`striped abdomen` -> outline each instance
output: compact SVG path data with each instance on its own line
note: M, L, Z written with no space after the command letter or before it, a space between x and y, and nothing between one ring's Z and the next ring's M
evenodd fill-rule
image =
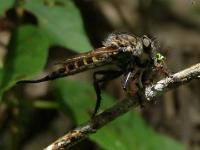
M59 63L63 65L62 71L63 70L66 75L70 75L84 71L98 67L111 63L112 63L112 58L110 57L119 53L117 52L119 51L106 48L99 48L94 51L83 54L73 58L67 60L61 63Z
M84 71L94 68L102 66L113 62L111 57L117 54L118 54L118 49L116 49L103 47L93 51L82 54L72 58L60 63L57 63L62 65L62 67L46 76L42 78L35 80L23 80L16 82L19 83L35 83L52 80L70 75Z
M94 68L102 66L107 64L112 63L112 56L118 54L118 50L116 49L103 47L93 51L79 55L70 59L68 59L65 61L57 64L63 65L62 66L62 67L46 76L40 79L34 80L24 80L17 82L20 83L35 83L52 80L62 77L70 75L84 71Z

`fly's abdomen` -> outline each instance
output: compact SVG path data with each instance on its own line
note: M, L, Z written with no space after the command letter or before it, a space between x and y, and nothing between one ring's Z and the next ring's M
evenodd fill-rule
M95 68L108 64L112 63L112 56L116 55L118 53L116 49L116 51L113 51L113 49L108 49L104 47L105 48L101 48L97 49L99 51L94 51L82 54L72 58L70 58L63 62L57 64L61 65L61 67L57 70L52 72L48 75L42 78L35 80L24 80L17 82L20 83L35 83L52 80L62 77L68 76L91 69Z
M77 59L75 59L72 61L71 61L68 63L63 64L63 67L64 65L66 75L70 75L81 72L91 69L103 66L112 62L112 60L109 56L111 55L105 53L104 54L98 55L93 55L86 57L88 56L81 57Z

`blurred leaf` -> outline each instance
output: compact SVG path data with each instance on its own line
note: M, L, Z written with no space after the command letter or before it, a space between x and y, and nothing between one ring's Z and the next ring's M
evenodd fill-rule
M13 0L0 0L0 16L4 15L5 11L13 6L13 5L15 1Z
M190 8L190 14L192 18L193 16L195 20L196 19L198 21L199 21L200 15L200 5L198 6L199 5L194 5L194 6Z
M184 150L183 146L182 146L173 140L163 135L157 133L150 128L145 123L139 115L133 112L130 112L114 121L98 131L99 132L89 137L94 141L100 145L103 149L108 150L134 150L132 149L141 150L161 150L159 149L166 150ZM63 79L55 81L55 86L56 90L57 98L63 105L63 109L67 109L71 108L78 124L80 124L89 120L88 110L93 110L95 102L95 94L91 86L90 86L85 83L69 81L64 81ZM104 93L102 101L104 109L112 104L113 99Z
M90 86L89 86L85 83L84 82L77 85L78 84L74 84L74 81L72 81L68 80L67 82L62 79L57 79L59 80L54 81L56 90L55 92L58 100L61 104L62 107L63 105L64 112L65 110L68 114L70 110L66 109L69 108L67 107L75 109L73 111L75 118L78 123L82 123L87 120L90 119L89 114L89 112L91 112L95 104L95 96Z
M92 48L86 34L84 30L83 23L79 11L72 2L71 0L39 0L30 0L26 2L24 7L33 13L37 18L39 22L39 26L43 29L48 33L51 40L52 44L59 44L66 47L74 50L78 52L81 52L91 50Z
M56 102L49 101L45 100L37 100L33 102L32 105L34 107L40 109L59 109L60 107L58 103Z
M0 74L1 75L0 94L1 94L6 90L15 85L16 81L25 77L33 76L35 74L41 70L42 70L46 62L47 57L48 53L49 42L46 37L46 35L42 30L37 28L33 26L22 26L13 32L11 40L9 44L8 50L9 50L7 55L5 64L3 69L1 73Z

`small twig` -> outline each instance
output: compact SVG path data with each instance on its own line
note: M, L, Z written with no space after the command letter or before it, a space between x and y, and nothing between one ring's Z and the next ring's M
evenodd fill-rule
M85 138L90 134L95 133L97 130L118 117L127 112L133 107L138 105L138 99L136 96L121 101L116 104L112 107L106 110L98 115L93 119L84 125L69 132L65 135L54 142L46 148L43 150L56 150L67 149ZM187 69L186 69L159 81L156 83L150 86L146 87L144 92L145 102L143 103L147 103L153 100L153 98L154 98L167 91L175 88L181 85L189 82L194 79L200 79L200 63L197 64Z

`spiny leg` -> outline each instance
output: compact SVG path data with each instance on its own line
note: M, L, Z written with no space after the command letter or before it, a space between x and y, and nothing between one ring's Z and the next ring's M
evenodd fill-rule
M141 70L139 74L138 80L139 88L140 89L142 89L144 87L142 81L144 70Z
M144 70L141 70L139 74L138 81L138 85L137 83L138 89L139 89L137 93L138 99L140 101L138 101L141 108L145 107L144 106L143 103L142 103L144 99L145 99L143 93L144 95L144 88L142 79L144 74Z
M138 70L140 69L136 69L132 71L131 71L126 74L124 75L126 75L125 78L123 85L124 91L125 89L127 93L131 96L137 95L139 104L142 109L143 107L142 101L144 100L144 97L142 97L143 95L143 89L144 91L143 86L144 88L142 80L144 74L144 70L142 69ZM130 88L130 82L135 83L135 87L137 90L134 94L132 93L133 89L132 85Z
M124 75L126 75L125 78L125 79L123 83L123 88L126 92L128 88L128 87L130 83L130 82L137 72L139 70L133 70L135 71L130 71L126 74Z
M100 84L106 81L111 80L118 77L124 73L122 71L112 70L102 70L100 71L94 72L93 77L94 82L93 83L96 94L96 104L92 115L92 119L95 116L100 106L101 102L101 91ZM97 77L98 75L102 75L102 76L99 80Z
M127 90L127 88L129 84L129 82L132 76L132 72L128 72L128 73L125 77L125 79L123 83L123 89L126 90Z

